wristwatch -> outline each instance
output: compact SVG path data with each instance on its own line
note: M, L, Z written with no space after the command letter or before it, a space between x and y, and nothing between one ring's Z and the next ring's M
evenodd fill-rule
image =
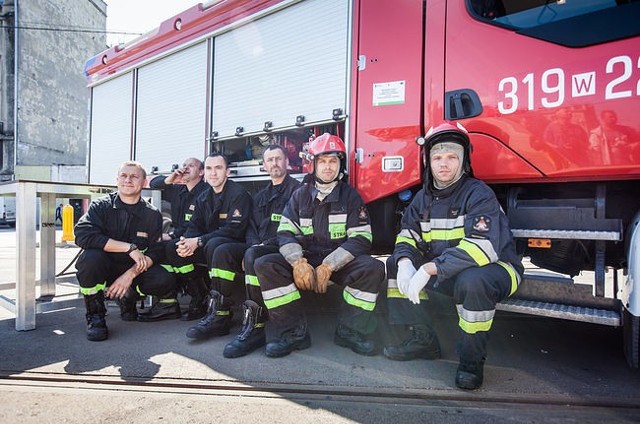
M133 243L132 242L129 246L128 251L127 249L126 254L130 254L133 251L138 249L137 245Z
M202 246L203 248L203 242L201 237L198 237L197 240L197 246L201 248Z

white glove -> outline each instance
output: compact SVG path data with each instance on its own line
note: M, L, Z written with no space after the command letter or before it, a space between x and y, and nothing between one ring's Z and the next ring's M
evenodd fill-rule
M406 258L401 258L397 265L398 269L397 276L397 285L399 290L403 295L407 296L407 291L409 286L409 282L416 272L416 270L413 265L410 259Z
M419 304L420 300L419 296L421 291L425 287L429 280L430 276L424 269L424 267L417 268L418 269L410 280L408 286L407 291L405 295L409 298L409 300L415 304Z

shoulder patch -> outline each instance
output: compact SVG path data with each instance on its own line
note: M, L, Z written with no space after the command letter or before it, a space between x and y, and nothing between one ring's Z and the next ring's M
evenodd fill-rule
M232 214L232 217L234 218L238 218L243 216L242 215L241 212L237 209L236 208Z
M358 214L358 218L361 220L367 220L368 218L368 212L366 208L367 207L361 206Z
M491 218L483 216L476 216L478 217L474 217L474 220L473 229L479 232L488 232L490 229L491 222Z

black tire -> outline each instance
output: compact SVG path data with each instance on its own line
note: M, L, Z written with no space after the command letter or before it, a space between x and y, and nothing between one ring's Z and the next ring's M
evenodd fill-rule
M623 325L624 352L628 365L633 369L638 369L640 366L640 317L632 315L627 309L624 310Z

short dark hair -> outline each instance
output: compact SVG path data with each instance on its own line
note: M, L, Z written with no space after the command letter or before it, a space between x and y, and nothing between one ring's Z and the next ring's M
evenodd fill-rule
M266 146L263 152L263 156L264 158L264 154L268 151L276 150L280 150L286 158L288 154L284 147L278 144L270 144Z
M212 158L221 157L223 160L225 164L225 168L228 168L229 164L227 157L223 154L219 152L213 152L208 155L208 158Z

